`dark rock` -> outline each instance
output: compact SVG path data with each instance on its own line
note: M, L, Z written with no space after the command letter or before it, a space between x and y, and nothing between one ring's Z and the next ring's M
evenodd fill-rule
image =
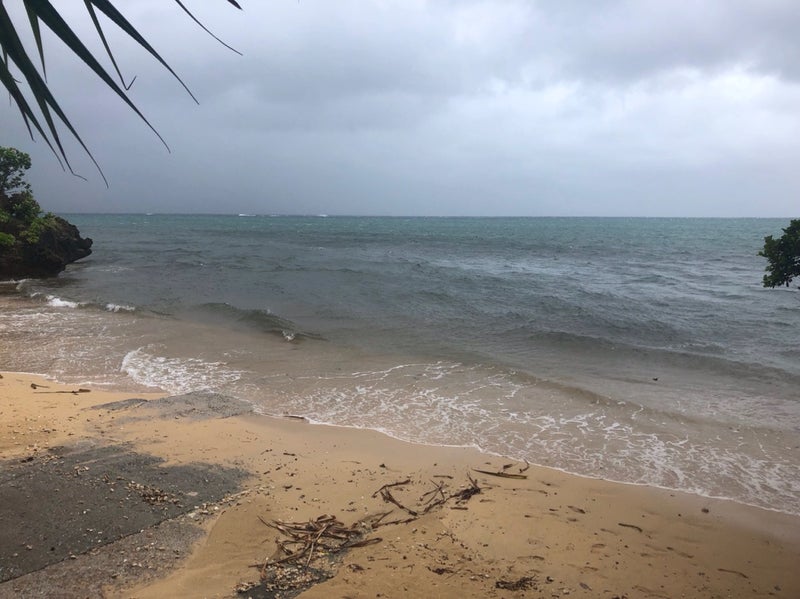
M134 398L94 406L90 409L115 411L122 412L117 418L118 423L122 422L142 420L184 418L199 420L223 418L252 413L253 407L251 403L213 392L197 391L181 395L171 396L150 401Z
M42 278L55 276L64 270L67 265L91 254L92 239L82 238L77 228L63 218L53 217L53 225L43 230L35 243L19 242L10 247L0 247L0 279Z

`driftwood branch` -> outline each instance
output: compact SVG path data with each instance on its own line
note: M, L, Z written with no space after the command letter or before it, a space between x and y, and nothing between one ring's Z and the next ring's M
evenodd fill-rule
M430 481L434 487L422 494L419 501L421 505L411 508L402 503L390 492L389 488L401 487L411 483L410 479L384 485L374 493L373 497L380 495L385 502L393 504L409 514L410 518L396 520L389 522L383 522L379 525L400 524L407 523L438 508L443 507L449 500L455 500L458 509L466 509L463 505L473 496L481 492L480 485L467 473L469 485L454 492L448 493L446 483L442 482Z
M521 474L510 473L503 471L490 471L479 469L472 469L475 471L480 473L497 477L513 479L527 479L527 475Z
M411 479L405 479L404 481L400 481L392 483L386 484L381 487L371 495L374 499L385 490L394 487L408 485L411 481Z
M262 523L276 530L285 538L276 540L276 544L281 557L266 560L263 564L252 565L260 569L264 578L267 567L292 562L303 562L302 566L308 569L314 559L333 554L352 548L365 546L381 542L381 538L364 538L371 528L361 520L348 527L331 515L322 515L315 519L300 523L275 520L267 521L258 516ZM384 518L386 514L381 514L378 519Z
M386 503L391 503L414 517L419 516L417 511L407 507L397 500L391 493L390 489L396 487L404 486L410 483L410 478L405 480L387 484L384 485L371 496L374 498L379 494Z
M368 536L380 526L410 523L428 513L449 503L453 509L467 510L466 501L482 491L477 482L467 473L468 485L452 491L447 481L430 481L432 487L421 494L415 506L409 507L397 499L391 492L412 483L411 479L385 484L373 493L373 497L381 497L383 501L403 510L408 517L386 520L393 510L373 514L347 526L331 515L323 515L306 522L290 522L278 520L267 520L258 515L262 524L276 531L279 535L275 540L276 550L272 556L250 566L259 569L261 583L249 583L236 588L239 593L247 592L256 586L263 588L269 596L283 596L275 593L309 586L328 578L333 557L351 549L365 547L381 542L382 538ZM449 475L434 477L452 479ZM435 573L445 574L450 572L443 570Z

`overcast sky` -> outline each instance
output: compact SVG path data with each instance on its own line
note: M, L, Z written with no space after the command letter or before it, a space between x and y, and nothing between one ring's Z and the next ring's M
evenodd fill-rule
M1 143L27 150L35 161L29 177L41 205L57 212L211 212L272 214L751 216L799 216L800 200L800 15L796 0L525 1L521 0L241 0L242 12L219 0L190 0L186 3L214 32L244 54L238 57L205 34L173 3L162 0L126 0L118 5L198 96L199 107L172 78L129 39L109 35L125 77L137 76L130 96L171 147L170 154L150 130L50 36L45 39L49 83L109 179L109 189L79 149L71 145L73 166L88 182L63 173L44 142L31 143L15 107L1 103ZM64 2L56 7L102 52L82 2ZM17 13L20 28L28 28L23 15Z

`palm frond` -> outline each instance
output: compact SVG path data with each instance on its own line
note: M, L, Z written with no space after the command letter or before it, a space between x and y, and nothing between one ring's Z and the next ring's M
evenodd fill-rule
M4 60L0 62L0 80L6 88L19 109L25 125L32 138L33 132L31 125L37 130L53 152L63 168L60 157L46 135L34 113L18 86L16 80L8 69L7 56L4 52Z
M43 138L61 164L74 174L59 134L57 123L63 125L80 145L95 165L105 181L101 168L58 103L46 82L45 51L43 46L40 24L44 25L109 88L148 126L168 149L166 142L127 95L134 80L126 84L98 18L97 11L101 12L107 19L140 45L177 80L190 96L197 102L191 91L170 66L116 7L110 0L83 0L89 15L121 83L117 83L69 25L49 0L23 0L41 64L41 75L23 44L16 26L0 0L0 49L4 58L0 63L0 80L19 110L29 134L34 138L34 130ZM180 0L175 0L176 4L205 31L225 46L238 53L208 30L187 8ZM24 79L29 89L27 96L10 70L12 64ZM230 5L242 9L236 0L226 0ZM32 106L38 107L38 113Z
M39 74L29 57L3 4L0 2L0 38L3 42L3 50L6 57L6 71L8 67L8 61L13 62L23 75L45 121L53 142L57 147L67 166L72 171L52 117L51 108L64 120L61 110L43 79ZM20 108L36 127L39 132L44 135L44 131L32 110L26 101L25 109ZM12 96L18 103L22 93L14 80ZM78 136L78 141L82 143Z
M26 5L26 9L31 27L37 46L42 66L42 73L46 81L46 68L42 41L38 18L28 5Z
M125 83L124 78L111 50L91 0L85 0L85 5L108 56L111 61L123 87L127 92L131 88L136 77L134 76L129 84Z

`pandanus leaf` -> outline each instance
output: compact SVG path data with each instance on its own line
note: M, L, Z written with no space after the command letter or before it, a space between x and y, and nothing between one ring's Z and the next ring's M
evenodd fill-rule
M78 142L106 180L97 162L59 105L43 77L39 73L27 52L8 13L0 0L0 48L4 59L0 65L0 80L19 109L28 132L33 137L33 130L38 132L56 156L74 174L59 136L54 116L62 123ZM39 23L44 23L74 55L79 58L142 119L168 149L166 142L126 94L133 82L126 84L95 11L101 12L127 35L140 45L176 79L197 103L195 96L170 66L122 14L110 0L84 0L88 12L122 85L118 85L76 34L49 0L23 0L42 65L42 74L46 74L45 55ZM39 109L39 118L9 69L9 61L14 64L26 81L30 90L30 95ZM181 0L175 0L179 7L206 32L228 48L238 53L212 33L188 10ZM226 0L230 4L241 10L239 3L234 0Z

